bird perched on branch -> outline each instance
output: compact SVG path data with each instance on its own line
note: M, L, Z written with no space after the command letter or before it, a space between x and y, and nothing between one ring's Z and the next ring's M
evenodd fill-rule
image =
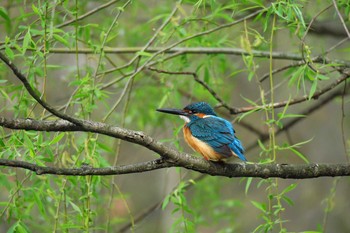
M183 129L184 137L186 141L193 149L201 154L206 160L215 161L219 161L234 156L239 158L243 161L247 161L244 155L244 149L240 141L235 135L235 130L230 122L218 116L210 105L204 102L198 102L187 105L184 109L175 109L169 108L157 109L157 111L170 114L179 115L185 122Z

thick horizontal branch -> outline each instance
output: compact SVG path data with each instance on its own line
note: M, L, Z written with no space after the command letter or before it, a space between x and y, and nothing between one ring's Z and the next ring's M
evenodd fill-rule
M215 176L238 177L250 177L269 178L274 177L288 179L305 179L321 177L349 176L350 176L350 164L254 164L234 163L236 164L212 163L210 164L204 161L203 161L202 165L199 170L197 167L192 167L192 169L204 173Z
M140 163L129 165L121 165L113 167L96 168L86 165L79 168L64 168L45 166L40 166L36 164L23 161L4 159L0 159L0 166L13 167L21 168L29 170L34 172L38 175L49 174L57 175L76 176L99 175L103 176L106 175L115 175L144 172L172 166L171 164L161 159Z
M180 153L175 150L168 148L163 144L157 141L151 137L146 135L140 131L135 131L106 124L105 123L82 120L80 125L77 125L65 120L47 121L43 121L31 119L7 119L3 117L0 117L0 126L11 129L22 130L30 130L52 132L70 132L74 131L91 132L105 135L120 139L141 145L155 152L163 157L163 158L175 161L180 160L187 159L180 156Z
M215 176L236 177L246 177L269 178L275 177L287 179L304 179L322 177L350 176L350 164L263 164L227 163L219 163L209 162L193 157L193 160L197 160L195 164L188 163L186 166L183 166L160 159L141 163L126 165L121 165L112 167L96 168L85 165L79 168L61 168L49 166L40 166L36 164L17 160L0 159L0 166L21 168L29 170L34 172L38 175L49 174L55 175L76 176L85 176L92 175L97 176L117 175L135 173L139 173L159 169L171 167L183 167L201 172L207 174Z
M303 164L299 165L295 164L256 164L240 163L232 164L208 162L201 158L194 157L185 153L181 153L168 147L142 132L134 131L91 121L83 121L83 124L79 126L64 120L50 121L39 121L31 119L7 119L0 116L0 125L7 128L14 129L45 131L86 131L98 133L118 138L141 145L159 154L163 158L156 160L142 163L105 168L94 168L87 166L80 168L67 168L45 167L21 161L1 159L0 165L5 166L18 167L31 170L39 174L74 175L112 175L132 173L148 171L168 167L183 167L188 169L215 176L238 177L258 177L265 178L274 177L299 179L314 178L324 176L350 176L350 164Z

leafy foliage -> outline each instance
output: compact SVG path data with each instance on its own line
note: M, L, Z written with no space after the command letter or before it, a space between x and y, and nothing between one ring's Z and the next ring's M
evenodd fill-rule
M318 19L333 20L337 16L327 11L332 1L219 1L207 0L165 1L159 4L149 2L115 1L24 1L11 0L0 3L0 51L19 67L40 97L62 112L78 118L99 121L153 134L178 150L186 150L182 143L180 121L174 118L165 118L156 113L155 108L165 106L180 107L190 102L204 100L217 107L217 111L234 122L239 136L246 145L249 160L259 163L313 162L322 151L320 144L330 141L334 146L348 148L344 124L335 123L336 127L343 130L344 145L335 144L340 140L331 141L331 135L321 143L317 144L317 135L310 135L314 126L299 131L301 136L291 135L290 128L307 117L317 107L307 107L323 93L335 90L342 94L342 116L349 103L340 84L343 70L350 67L347 55L337 50L338 45L331 40L310 36L309 25ZM249 177L240 182L219 177L207 177L197 173L170 169L154 175L147 173L122 177L76 176L41 176L15 168L1 168L0 173L0 229L5 232L115 232L125 226L133 232L283 232L325 232L330 228L335 228L334 233L349 230L347 219L343 226L331 221L329 215L335 214L338 180L331 181L328 194L320 192L310 198L319 202L305 208L298 200L309 187L301 187L298 181L287 182L276 179L257 180ZM155 158L154 154L112 138L91 133L17 131L0 128L0 158L25 161L44 166L49 165L59 168L69 168L85 166L104 167L120 164L130 164ZM0 115L16 118L56 119L38 104L15 78L4 64L0 63ZM318 207L323 216L316 215L311 224L301 222L299 214ZM138 223L156 208L145 211L149 206L154 203L162 209L157 219ZM349 23L350 6L347 1L337 1L340 15ZM332 128L326 120L322 121L321 127ZM238 122L228 112L239 115ZM245 108L228 107L249 105ZM288 65L278 60L288 60ZM278 136L285 131L286 137ZM299 213L293 215L296 208Z

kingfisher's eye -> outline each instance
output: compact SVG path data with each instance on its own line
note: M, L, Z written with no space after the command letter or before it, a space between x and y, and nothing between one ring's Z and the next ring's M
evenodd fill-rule
M185 111L189 114L195 114L198 112L194 110L185 109Z

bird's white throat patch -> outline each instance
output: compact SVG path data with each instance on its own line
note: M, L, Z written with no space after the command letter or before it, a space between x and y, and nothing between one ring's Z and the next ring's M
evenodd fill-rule
M190 121L189 117L181 115L178 116L182 119L187 123L191 122Z

